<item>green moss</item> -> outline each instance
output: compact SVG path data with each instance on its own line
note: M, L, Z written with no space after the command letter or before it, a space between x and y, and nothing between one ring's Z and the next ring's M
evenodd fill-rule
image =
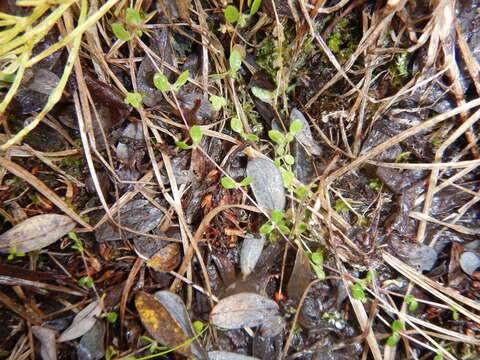
M393 87L397 89L401 87L405 82L409 75L408 68L409 54L405 52L406 53L398 54L395 58L394 63L389 66L389 71L391 78L391 83Z
M327 44L331 50L337 57L340 63L345 63L351 55L355 52L358 43L360 39L360 32L354 16L350 15L339 22L335 27L330 35L327 40Z

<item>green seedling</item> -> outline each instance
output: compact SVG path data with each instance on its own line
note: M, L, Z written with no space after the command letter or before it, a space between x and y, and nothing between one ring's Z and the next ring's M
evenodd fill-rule
M111 27L114 34L118 39L125 41L131 40L135 35L139 37L143 35L141 28L144 22L145 16L132 8L127 8L125 14L125 21L132 30L130 33L121 23L117 22L112 24Z
M408 151L400 154L395 158L395 163L400 163L400 162L408 160L411 154L412 153Z
M391 346L393 346L397 344L401 337L399 333L398 332L404 330L404 326L402 322L398 320L396 320L392 323L391 327L392 331L392 335L387 339L386 345Z
M261 5L261 0L253 0L253 2L250 0L248 3L250 7L250 10L248 14L241 14L235 6L231 5L227 6L224 11L225 18L228 22L233 23L238 22L239 27L244 27L248 18L254 15L259 9Z
M203 136L203 132L201 127L197 125L190 127L189 133L192 140L193 145L187 145L185 142L181 141L176 141L175 144L180 148L185 150L192 149L196 149L197 146L201 143Z
M235 182L235 181L228 177L222 177L221 179L221 183L224 188L227 189L237 189L244 186L248 186L252 181L253 180L251 177L247 177L243 179L240 183Z
M253 94L254 95L262 101L266 103L267 103L271 104L275 98L275 92L269 91L265 89L257 87L252 87L251 90Z
M117 321L118 317L118 313L114 312L108 312L110 313L105 313L101 315L102 318L106 318L106 320L110 323L115 323Z
M238 50L236 49L231 51L229 59L230 70L227 73L209 75L209 77L218 77L229 76L234 79L238 78L237 77L237 73L240 69L242 64L243 58L242 53Z
M350 287L352 297L357 300L362 301L360 302L365 303L367 302L367 298L365 294L365 287L364 285L359 283L355 283Z
M137 109L142 105L143 97L144 96L140 93L135 93L137 92L131 93L129 92L124 100L124 104L125 103L132 106Z
M277 210L273 210L271 213L270 218L267 222L260 227L259 231L264 234L270 234L275 228L275 226L277 226L283 234L289 234L291 229L287 226L287 222L285 218L285 214L281 211Z
M81 277L78 281L78 284L83 287L88 288L93 288L94 284L94 283L93 279L89 276L83 276L85 277Z
M68 236L74 242L72 246L71 245L72 249L78 250L79 252L83 252L84 250L84 246L82 240L80 240L74 232L70 232L69 231Z
M308 255L311 261L312 270L314 271L318 279L321 280L325 279L325 273L323 267L324 258L323 253L320 249L313 253L309 253Z
M183 72L182 72L177 79L173 84L171 84L166 76L160 73L155 73L153 78L153 82L156 88L162 91L170 91L177 92L187 81L189 77L189 71L187 70Z
M414 311L418 308L419 304L418 303L415 299L413 295L409 294L404 297L404 301L407 305L408 303L408 308L410 311Z
M257 141L259 137L253 134L249 134L245 132L244 131L243 125L240 119L236 117L235 117L231 119L230 123L231 129L235 132L239 134L239 136L246 140L253 141Z
M18 252L16 251L16 247L11 247L9 250L9 255L7 256L7 260L10 261L14 260L17 257L22 257L26 256L25 252Z
M334 206L335 211L340 214L341 213L347 213L349 210L349 208L346 202L347 201L345 201L341 199L337 199Z
M216 112L220 111L222 107L226 106L227 104L227 102L225 98L220 96L212 95L209 99L212 105L213 110Z
M374 179L372 180L371 180L368 186L369 186L369 188L375 191L380 192L382 187L382 184L380 180L378 179Z

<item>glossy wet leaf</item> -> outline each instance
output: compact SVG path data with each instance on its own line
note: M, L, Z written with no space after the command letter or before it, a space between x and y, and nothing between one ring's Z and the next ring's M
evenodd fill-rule
M102 306L100 301L96 300L88 305L77 314L74 318L71 325L62 333L58 339L58 342L63 342L72 340L77 338L85 334L95 325L96 319L100 314L102 310Z
M16 253L25 253L42 249L52 244L71 231L75 226L74 221L68 216L56 214L45 214L32 217L18 224L0 236L0 253L8 253L12 251Z
M135 299L135 304L143 324L150 334L152 338L161 344L171 348L178 347L177 352L185 356L190 357L193 355L200 359L207 359L207 355L197 340L194 340L195 335L195 331L182 300L179 296L168 291L159 291L153 296L144 292L139 292Z
M253 236L251 235L244 238L240 254L240 265L241 271L244 276L248 276L252 272L256 265L259 259L263 249L265 242L265 236L262 235L258 236Z
M178 267L181 261L181 256L180 247L178 243L172 243L167 245L161 249L150 258L147 263L148 266L158 271L163 272L168 272L173 270Z
M97 321L93 327L81 338L79 343L77 346L77 350L78 360L99 360L104 358L105 354L105 349L104 345L105 339L105 326L103 322Z
M279 169L269 160L257 158L250 159L247 165L247 176L252 178L251 187L257 203L262 208L268 210L278 210L283 211L285 207L286 199L282 176Z
M276 130L270 130L268 133L270 139L276 143L280 145L284 144L286 142L285 137L280 131Z
M276 302L263 296L253 293L240 293L222 299L212 310L210 316L211 323L217 326L228 329L239 329L245 327L255 327L260 325L278 313L278 306Z

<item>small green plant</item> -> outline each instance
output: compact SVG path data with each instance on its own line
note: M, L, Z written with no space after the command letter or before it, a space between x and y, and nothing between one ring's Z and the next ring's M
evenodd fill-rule
M346 202L347 201L345 201L341 199L337 199L334 206L335 211L340 214L341 213L347 213L349 210L349 208Z
M131 40L135 35L140 37L143 33L141 29L145 18L145 16L132 8L127 8L125 12L125 21L129 27L133 31L129 32L120 22L113 23L111 26L113 32L115 36L121 40L126 41Z
M236 117L235 117L231 119L230 124L231 127L233 131L239 134L239 136L246 140L253 141L257 141L259 137L253 134L249 134L245 132L244 131L243 125L240 119Z
M163 351L167 349L169 349L168 348L164 346L160 346L157 341L147 336L140 336L140 340L142 340L148 343L149 345L149 352L153 353L157 351Z
M247 177L243 179L240 183L235 182L235 181L228 177L222 177L221 179L221 183L224 188L227 189L237 189L244 186L248 186L252 181L253 180L251 177Z
M220 74L213 74L208 76L211 77L218 77L229 76L234 79L238 78L237 77L237 73L240 69L242 64L243 58L242 54L241 53L238 49L235 49L231 51L229 58L229 62L230 68L228 72Z
M404 301L407 305L408 303L408 308L410 311L414 311L418 308L419 304L418 303L415 299L413 295L409 294L404 297Z
M124 100L124 104L125 103L132 106L137 109L142 105L143 97L144 96L140 93L136 93L136 92L131 93L129 92Z
M312 253L308 254L311 261L312 262L311 266L316 275L319 280L321 280L325 279L325 273L323 267L324 258L322 250L318 250Z
M212 95L209 99L212 105L213 110L216 112L220 111L221 108L227 105L227 102L225 98L220 96Z
M101 315L102 318L106 318L106 320L110 323L115 323L117 321L118 317L118 313L114 312L109 312Z
M442 355L438 354L436 354L433 359L434 360L442 360L444 359Z
M374 179L372 180L371 180L368 186L369 186L369 188L375 191L380 192L382 188L382 184L380 180L378 179Z
M267 222L260 227L259 231L264 234L270 234L275 228L275 226L277 226L283 234L288 234L290 233L290 229L287 225L287 221L285 218L285 214L281 211L277 210L273 210L271 213L270 218Z
M454 308L450 307L450 309L452 312L452 318L454 321L458 321L459 319L459 314L458 310L457 310Z
M275 92L270 91L262 88L256 87L252 87L251 90L253 94L254 95L262 101L266 103L270 103L271 104L275 97Z
M224 13L225 17L228 22L233 23L238 22L239 27L244 27L248 18L254 15L259 9L261 5L261 0L249 0L248 3L250 7L250 10L248 14L241 14L238 9L234 5L230 5L225 8Z
M196 149L197 146L201 143L203 136L203 132L201 127L197 125L195 125L190 128L189 133L192 140L192 145L187 145L185 142L181 141L176 141L175 144L180 148L185 150L192 149Z
M111 345L107 348L105 355L106 360L109 360L114 358L118 355L118 351ZM134 357L130 357L129 360L133 360L136 358ZM126 358L125 360L127 360Z
M92 278L93 277L87 276L83 276L85 277L81 277L78 281L78 284L83 287L88 288L93 288L94 286L94 282Z
M365 303L367 302L367 298L365 294L365 289L364 291L365 286L363 284L359 283L356 283L352 285L350 289L351 290L351 294L353 298L362 302Z
M7 260L10 261L14 260L17 257L22 257L26 256L25 252L18 252L16 251L16 247L11 247L9 250L9 255L7 256Z
M162 91L170 91L177 92L187 81L189 77L189 71L187 70L183 72L182 72L173 84L171 84L166 76L160 73L155 73L153 78L153 82L156 88Z
M68 236L73 242L72 249L78 250L79 252L83 252L84 250L84 246L82 240L80 240L74 232L70 232L69 231Z
M408 160L411 154L412 153L408 151L400 154L395 158L395 163L400 163L400 162Z
M274 162L275 165L281 169L284 183L285 187L290 191L294 191L292 184L295 178L292 169L292 165L296 162L293 156L286 153L286 148L288 147L289 143L293 141L296 135L302 131L303 125L301 121L297 119L292 122L289 127L289 132L285 135L277 130L270 130L268 134L271 140L277 144L275 151L276 155Z
M195 331L195 334L199 336L203 334L208 326L209 325L201 321L197 320L192 323L194 324L192 324Z
M386 345L391 346L393 346L397 344L401 337L399 333L398 332L404 330L404 326L402 322L398 320L396 320L392 323L391 327L392 331L392 335L389 336L386 342Z

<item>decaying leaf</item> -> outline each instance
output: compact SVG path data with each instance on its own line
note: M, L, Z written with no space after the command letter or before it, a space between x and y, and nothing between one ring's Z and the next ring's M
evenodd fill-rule
M148 260L147 265L158 271L164 272L168 272L173 270L180 264L181 258L180 247L178 243L171 243L161 249L156 253Z
M290 117L290 121L299 120L302 122L302 130L295 136L298 141L303 145L304 145L308 152L315 155L321 155L321 149L319 145L315 141L312 134L309 123L304 116L298 109L294 108L291 112Z
M462 253L459 260L461 269L467 274L471 276L480 266L480 257L477 253L467 251Z
M78 360L98 360L102 359L105 355L104 336L105 338L105 326L101 321L97 321L93 327L85 334L82 337L79 344L77 346L77 352Z
M258 360L258 358L244 355L236 353L223 351L210 351L209 353L208 351L208 356L209 360Z
M265 321L262 325L260 329L260 332L261 336L267 338L276 336L281 333L284 329L286 324L285 320L282 316L278 314L267 319Z
M32 217L20 223L0 236L0 252L4 253L8 253L10 248L14 248L16 252L28 252L38 250L48 246L53 243L72 230L75 226L75 222L68 216L56 214L45 214Z
M259 206L267 210L278 210L283 211L286 203L285 191L282 177L279 169L269 160L259 158L249 159L247 167L247 176L252 178L252 181L250 185L255 196L255 198Z
M207 359L206 355L197 341L193 340L195 334L183 302L180 297L167 291L160 291L153 296L144 292L139 292L135 299L135 304L143 324L151 336L160 343L170 348L180 347L176 351L182 355L190 357L193 355L200 359Z
M239 329L245 327L255 327L260 325L273 316L277 315L278 311L278 306L276 302L265 297L254 293L240 293L222 299L212 310L210 315L211 323L217 326L228 329Z
M57 348L55 338L55 331L45 327L39 326L32 326L31 330L32 330L33 335L37 338L41 345L40 352L41 356L43 360L57 360Z
M311 281L311 270L310 263L308 258L303 251L297 251L295 261L294 267L287 286L287 294L289 299L300 300L305 290Z
M245 238L243 242L240 257L240 265L242 273L245 277L249 275L253 270L262 252L265 242L265 237L263 234L255 237L251 235Z
M100 314L102 310L102 306L99 300L95 300L83 309L75 316L71 325L62 333L58 339L58 342L63 342L72 340L77 338L85 334L96 324L97 318Z

